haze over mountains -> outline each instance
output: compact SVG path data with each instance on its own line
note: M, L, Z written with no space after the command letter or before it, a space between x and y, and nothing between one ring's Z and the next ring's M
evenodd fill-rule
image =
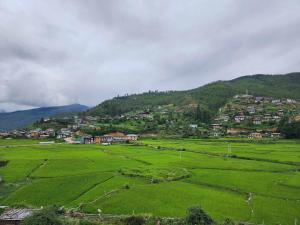
M63 113L75 112L82 112L88 109L88 107L83 105L77 104L73 104L71 105L61 106L47 107L43 107L34 109L18 111L6 113L0 113L0 129L3 130L7 130L18 129L23 128L32 123L43 118L56 116Z

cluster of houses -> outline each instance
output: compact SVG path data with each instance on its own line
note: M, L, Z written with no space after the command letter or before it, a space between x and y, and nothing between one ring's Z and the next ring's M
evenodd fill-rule
M134 134L125 134L121 132L112 132L114 133L110 133L100 136L85 135L79 136L70 135L69 137L65 137L63 138L66 143L71 144L100 144L107 145L113 143L119 143L126 142L137 141L138 139L138 135Z
M114 132L99 136L86 135L79 131L74 132L67 128L62 128L56 132L52 129L43 130L38 128L38 129L31 130L27 131L23 130L18 131L18 130L8 132L4 131L0 132L0 138L9 138L13 137L39 139L55 138L60 140L64 140L66 143L75 144L89 144L93 143L100 144L109 144L115 142L119 142L138 141L138 135L134 134L125 134L121 132Z
M211 136L217 137L225 134L230 135L240 135L247 136L252 139L253 138L271 137L274 138L280 137L280 133L277 132L277 126L284 117L287 117L291 120L300 121L300 104L296 100L290 99L275 99L271 97L257 97L248 94L244 95L236 95L232 101L219 110L219 113L211 127Z
M20 130L4 131L0 131L0 137L5 138L15 137L20 138L51 138L55 137L56 133L55 133L54 129L50 128L45 130L38 128L37 129L27 130Z

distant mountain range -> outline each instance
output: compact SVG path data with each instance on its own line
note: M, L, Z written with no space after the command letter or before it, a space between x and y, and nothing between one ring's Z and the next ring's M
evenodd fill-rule
M224 106L225 103L236 94L248 93L258 96L268 96L276 98L292 98L300 101L300 72L281 75L270 75L260 74L240 77L229 81L217 81L200 87L195 89L183 91L153 92L149 92L141 94L136 94L114 98L103 102L97 106L88 110L87 114L94 115L108 115L113 116L134 111L151 109L151 108L163 105L173 104L180 110L187 110L191 108L199 106L211 114L215 114L220 107Z
M12 112L0 113L0 129L3 130L21 129L36 121L41 119L41 118L58 116L58 115L66 113L73 113L87 111L88 107L83 105L77 104L70 104L72 105L60 106L48 107L44 107L27 110L18 111Z

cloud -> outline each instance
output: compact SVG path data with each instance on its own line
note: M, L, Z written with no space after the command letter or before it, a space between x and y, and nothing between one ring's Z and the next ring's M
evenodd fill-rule
M24 1L12 0L0 1L0 108L11 106L18 108L68 104L76 102L89 105L95 105L104 100L120 94L141 92L149 90L162 90L195 88L211 81L229 79L243 75L259 73L283 73L300 70L299 56L300 48L300 5L298 0L278 1L257 0L237 1L232 0L214 1L161 1L89 0L85 1L75 0L60 1L56 0L46 2L35 0Z

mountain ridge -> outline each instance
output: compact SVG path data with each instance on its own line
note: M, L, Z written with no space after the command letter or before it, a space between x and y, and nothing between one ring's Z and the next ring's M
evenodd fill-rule
M300 72L293 72L293 73L273 75L261 74L249 75L243 76L227 81L217 81L206 84L197 88L182 91L150 92L139 94L134 94L126 96L117 97L104 101L98 105L88 110L86 114L93 115L109 115L114 116L136 110L144 110L155 106L173 104L180 106L186 106L190 104L199 104L203 108L215 114L219 108L225 104L227 100L237 94L248 92L250 94L268 96L279 98L293 98L299 100L300 98Z
M25 110L19 110L11 112L0 113L0 129L3 130L21 129L34 122L44 117L51 117L56 116L63 113L79 112L83 112L87 110L88 108L87 106L76 103L74 104L67 105L61 106L57 106L43 107Z

